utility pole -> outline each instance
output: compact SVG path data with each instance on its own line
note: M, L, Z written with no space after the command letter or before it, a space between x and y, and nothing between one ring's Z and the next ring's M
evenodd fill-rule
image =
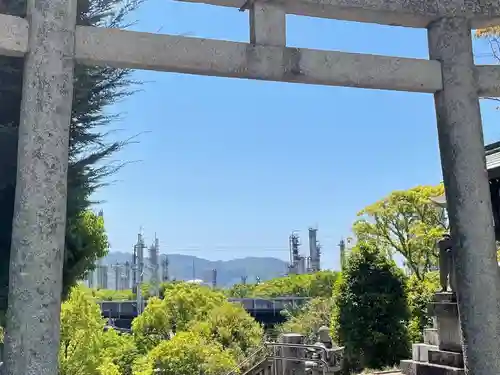
M343 271L345 267L345 242L343 238L340 241L340 243L338 245L340 249L340 263L341 271Z
M247 278L249 277L245 276L241 276L241 283L242 285L246 285L247 281Z
M115 290L120 290L121 288L121 282L120 284L121 278L121 268L122 266L118 263L115 264L110 267L114 270L115 282Z

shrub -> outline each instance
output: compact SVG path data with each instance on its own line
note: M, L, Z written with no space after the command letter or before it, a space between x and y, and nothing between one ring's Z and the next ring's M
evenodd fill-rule
M336 341L345 346L344 363L346 370L359 370L365 368L380 368L397 364L401 359L408 358L410 346L407 325L409 314L405 290L404 276L393 261L389 260L374 249L367 247L360 247L354 249L348 260L344 273L338 281L336 287L336 296L332 321L332 331Z
M420 280L416 277L412 276L408 279L406 284L409 309L411 316L408 327L410 338L412 342L422 342L423 336L423 329L427 327L431 324L432 319L427 312L427 306L431 301L435 292L439 289L439 275L435 272L430 272L425 275L424 280Z
M333 304L333 298L322 298L318 297L311 300L304 306L297 311L287 312L287 321L277 328L279 333L299 333L304 335L307 343L312 344L317 341L317 334L320 327L325 326L330 326L332 308Z

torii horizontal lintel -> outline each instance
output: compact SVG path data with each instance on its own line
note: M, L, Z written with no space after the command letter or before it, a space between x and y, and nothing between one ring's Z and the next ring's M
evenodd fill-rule
M308 49L253 45L249 43L156 34L121 30L90 27L78 27L76 37L76 58L78 62L88 65L105 65L120 68L141 69L223 77L241 78L282 82L380 89L415 92L433 93L442 89L441 67L439 62L428 60Z
M442 89L441 65L438 61L330 51L272 46L257 46L246 43L129 31L123 30L92 27L78 27L76 35L75 57L80 64L183 73L212 76L311 84L433 93ZM0 14L0 55L22 57L28 50L28 22L22 18ZM500 97L500 66L494 65L476 66L476 76L478 81L479 95L485 97Z
M425 28L435 20L448 16L463 16L469 18L473 29L483 28L489 26L500 25L500 0L494 0L355 0L176 0L178 1L213 5L237 8L241 9L249 6L253 1L267 3L278 4L282 6L287 14L351 21L398 26Z

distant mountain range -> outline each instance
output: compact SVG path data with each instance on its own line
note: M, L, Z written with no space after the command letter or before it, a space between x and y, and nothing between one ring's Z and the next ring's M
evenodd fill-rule
M169 275L171 279L182 280L201 279L210 284L212 279L213 269L217 269L217 285L223 287L229 287L236 283L241 282L241 277L246 275L248 284L256 281L257 276L263 281L282 276L287 272L287 262L276 258L266 257L249 257L225 261L211 261L193 256L177 254L168 254L169 266ZM116 264L123 264L128 261L131 262L132 258L132 254L123 252L111 252L102 260L102 264L110 266ZM115 289L113 271L110 267L108 270L108 288ZM146 268L144 278L145 281L149 280L151 272ZM147 258L145 262L147 265Z

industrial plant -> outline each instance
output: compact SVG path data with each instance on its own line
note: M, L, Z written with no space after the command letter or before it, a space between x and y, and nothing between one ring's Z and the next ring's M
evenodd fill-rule
M161 283L169 280L169 260L166 254L160 255L159 250L160 246L159 238L155 235L151 245L147 247L141 230L137 236L137 241L130 256L130 261L109 265L103 264L102 260L98 261L94 271L90 273L85 280L85 284L91 288L101 289L132 290L141 300L141 289L137 287L147 281L149 288L149 295L159 296L159 287ZM317 239L318 229L310 227L308 231L308 253L304 254L300 252L301 240L296 230L288 238L289 246L289 264L284 274L295 275L317 272L321 270L321 245ZM217 278L217 269L211 270L211 280L207 282L196 278L195 265L193 260L193 273L192 280L186 280L190 282L210 286L214 288L218 287ZM346 252L350 250L350 237L347 242L342 239L339 244L340 250L340 264L343 269ZM241 275L241 284L247 283L247 275ZM260 281L260 277L256 277L256 283Z
M138 233L137 244L134 245L130 260L123 264L117 263L110 266L102 264L101 259L96 265L95 270L88 275L85 281L86 285L91 288L104 289L109 289L108 276L109 267L111 268L114 278L114 289L119 290L132 290L138 294L140 299L141 289L139 286L144 282L144 274L146 269L149 269L150 277L148 281L150 289L149 295L159 296L159 286L161 282L169 280L169 274L168 270L169 262L166 255L160 256L159 251L159 238L155 235L154 240L148 249L147 263L145 260L144 253L147 248L142 233Z

